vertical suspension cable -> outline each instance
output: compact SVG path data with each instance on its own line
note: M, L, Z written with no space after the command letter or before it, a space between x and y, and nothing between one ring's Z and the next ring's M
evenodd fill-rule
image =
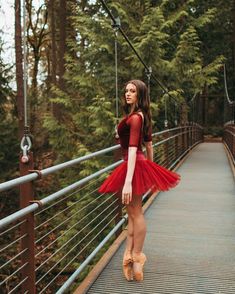
M167 102L168 94L165 94L164 100L165 104L165 116L164 125L166 129L168 127L168 123L167 108Z
M117 42L117 38L118 32L116 29L115 34L115 85L116 101L116 119L118 122L119 115L119 111L118 94L118 59Z
M150 83L152 71L152 67L151 66L147 69L149 70L146 70L146 74L148 79L148 93L150 99Z
M115 22L113 22L112 27L114 29L115 39L114 43L115 47L115 94L116 114L116 118L115 135L116 139L120 138L119 137L117 130L118 121L119 117L119 105L118 88L118 30L119 30L121 25L120 23L120 19L118 16L116 19L115 17Z
M194 104L194 99L192 102L192 122L194 126L194 119L195 121L194 116L194 111L195 113Z
M29 162L29 158L28 153L31 148L32 144L29 134L28 118L27 107L27 56L26 35L26 0L23 0L23 86L24 106L24 134L22 138L20 146L22 151L21 162L25 163Z
M27 127L28 125L27 106L27 68L26 43L26 0L23 0L23 82L24 100L24 126Z
M176 102L174 102L174 122L176 127L178 125L177 116L176 108L177 106Z

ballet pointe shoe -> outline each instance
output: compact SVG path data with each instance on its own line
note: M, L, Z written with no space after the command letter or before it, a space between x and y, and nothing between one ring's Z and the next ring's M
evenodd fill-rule
M122 265L123 269L123 273L127 281L129 281L133 280L133 273L132 269L133 261L132 256L130 252L125 252L123 257L123 261Z
M133 275L135 280L138 281L143 281L144 277L143 272L143 268L145 263L147 259L144 253L142 253L138 255L133 255Z

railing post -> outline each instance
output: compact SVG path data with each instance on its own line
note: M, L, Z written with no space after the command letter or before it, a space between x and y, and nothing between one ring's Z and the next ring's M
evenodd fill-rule
M233 159L235 159L235 131L233 130L231 130L233 134L234 135L230 135L232 136L232 141L231 139L232 143L232 149L231 147Z
M186 151L188 149L190 145L190 140L189 142L190 138L190 127L188 123L186 126Z
M185 152L187 148L187 140L186 136L187 136L186 130L186 126L184 123L183 128L183 133L182 137L183 143L183 152Z
M25 293L36 294L35 281L35 247L34 224L34 213L31 213L21 220L25 220L21 227L21 236L27 235L21 239L21 251L26 250L22 255L21 261L22 265L27 264L21 269L22 279L28 278L22 283L21 288L21 293ZM34 200L34 190L32 181L21 185L20 186L20 207L21 209L29 205L30 201ZM20 162L20 172L22 176L29 174L29 170L33 170L33 153L29 151L28 158L29 156L29 161L25 163Z
M179 155L181 155L183 152L182 153L183 149L183 139L182 130L183 130L182 126L180 126L179 133L179 140L178 138L179 142L179 146L178 147L179 151Z
M195 139L195 126L193 121L192 130L192 144L193 146L196 140Z
M166 141L164 151L166 152L164 152L165 154L166 166L168 169L169 165L169 141ZM168 131L164 134L164 138L167 139L169 136L169 131ZM167 126L164 128L167 129Z
M192 148L193 144L193 127L191 122L190 127L190 150Z
M174 162L178 157L178 130L176 130L175 136L176 134L175 141L175 146L174 151L175 149L174 156Z

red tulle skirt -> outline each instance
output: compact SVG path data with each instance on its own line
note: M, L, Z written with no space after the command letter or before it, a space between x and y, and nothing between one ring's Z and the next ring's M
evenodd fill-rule
M152 192L159 191L166 191L174 187L179 183L180 179L180 175L165 168L157 164L146 159L142 152L137 154L135 169L132 181L132 195L142 195L148 191L151 187ZM100 187L99 190L100 193L112 193L121 192L125 181L127 169L127 158L122 162L106 179Z

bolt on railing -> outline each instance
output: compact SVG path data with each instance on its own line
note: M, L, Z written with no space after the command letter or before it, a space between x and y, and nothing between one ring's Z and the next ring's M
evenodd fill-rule
M0 287L3 293L56 293L63 293L77 279L81 280L86 273L84 270L98 254L102 254L101 250L107 242L111 243L118 231L128 218L117 196L98 194L97 189L109 171L120 164L122 160L118 161L43 198L35 200L30 198L27 200L30 204L16 212L0 220L1 255L0 276ZM197 144L203 140L202 128L197 125L189 125L166 130L153 134L153 144L155 152L154 160L159 164L171 169ZM0 191L8 190L20 184L26 199L33 196L32 182L40 175L36 171L31 174L0 184ZM40 171L42 178L65 168L70 168L81 162L118 149L119 145L111 147L53 167ZM150 194L146 193L145 198Z

